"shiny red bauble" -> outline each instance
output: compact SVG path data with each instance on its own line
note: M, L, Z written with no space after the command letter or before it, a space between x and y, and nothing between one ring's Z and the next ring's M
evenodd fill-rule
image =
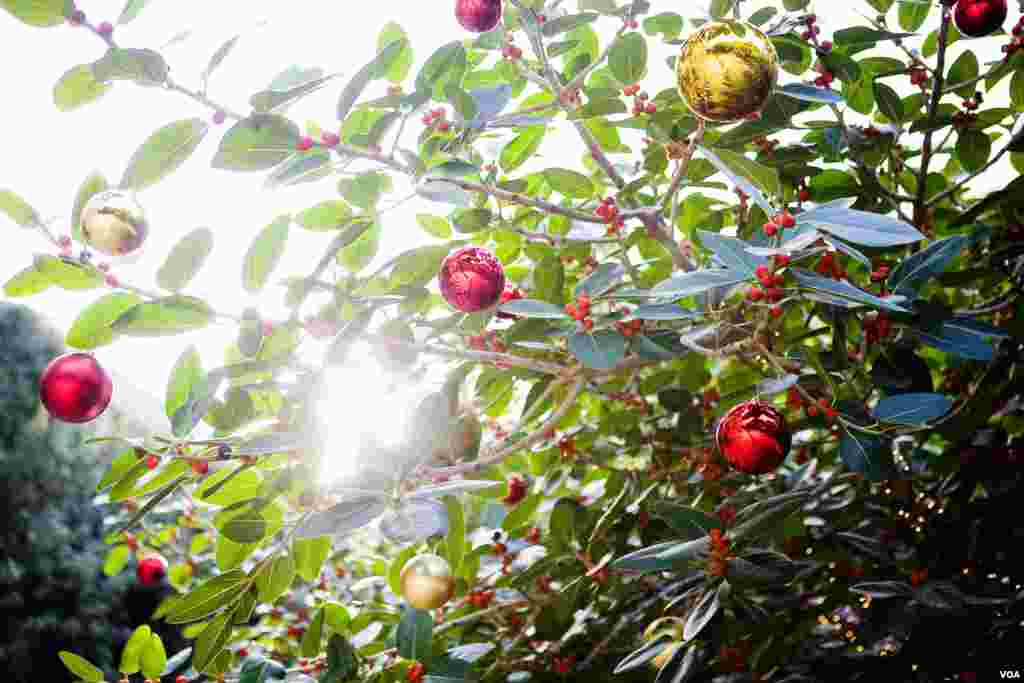
M735 406L719 422L716 432L716 443L720 452L737 470L750 474L762 474L774 471L782 462L791 448L792 438L784 416L780 411L769 405L755 401L750 401Z
M166 577L168 564L165 558L158 554L151 554L144 557L138 562L136 571L139 582L144 585L154 585L160 583Z
M449 255L443 263L439 275L439 283L441 294L448 303L460 311L471 313L489 308L499 301L505 285L505 276L503 266L497 258L487 250L475 247L467 247L458 250Z
M109 404L112 396L113 386L111 378L91 354L83 353L69 353L58 357L49 363L41 375L39 390L42 403L51 416L62 421L72 423L83 423L93 420L103 413Z
M955 24L960 33L972 37L980 37L990 35L1002 26L1008 14L1007 0L958 0L954 13Z
M495 28L500 20L502 11L502 0L456 0L455 9L456 18L461 26L468 31L479 33L488 32Z

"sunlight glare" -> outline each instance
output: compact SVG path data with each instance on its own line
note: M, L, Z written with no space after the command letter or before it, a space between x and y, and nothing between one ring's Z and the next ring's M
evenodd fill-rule
M347 365L326 369L324 395L318 400L316 412L324 431L322 483L327 486L360 474L357 468L360 461L367 461L377 456L367 451L376 447L393 448L399 445L405 436L406 424L415 404L415 393L407 388L403 380L383 368L368 350L356 347Z

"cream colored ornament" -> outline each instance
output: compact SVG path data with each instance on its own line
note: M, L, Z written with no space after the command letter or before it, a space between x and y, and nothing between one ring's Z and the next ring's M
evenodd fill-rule
M142 246L149 232L149 225L143 208L136 199L133 193L123 190L113 189L99 193L91 198L83 208L80 225L82 238L89 247L105 255L112 257L125 257L136 253Z
M455 590L455 582L450 565L444 558L434 554L421 554L410 559L402 569L400 584L402 596L411 607L428 610L440 607L446 603L453 597Z

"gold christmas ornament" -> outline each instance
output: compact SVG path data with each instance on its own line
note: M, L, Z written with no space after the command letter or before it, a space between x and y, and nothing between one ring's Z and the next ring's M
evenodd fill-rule
M402 596L410 606L420 609L435 609L445 604L453 597L455 590L455 582L449 563L443 558L434 554L421 554L410 559L402 569L400 584Z
M757 28L747 23L735 21L719 21L706 24L687 39L676 62L677 85L681 97L696 116L707 121L717 123L734 123L760 112L774 89L778 76L778 55L769 38Z
M102 192L92 197L83 208L80 225L82 237L86 244L98 252L111 257L128 256L138 251L148 235L149 225L142 207L131 192L117 189Z

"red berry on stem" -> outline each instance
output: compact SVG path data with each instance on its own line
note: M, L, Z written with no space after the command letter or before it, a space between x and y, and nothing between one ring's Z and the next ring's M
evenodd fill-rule
M772 406L755 401L749 401L736 406L729 411L718 424L715 436L717 446L722 455L737 469L748 474L761 474L773 471L782 463L789 451L792 440L784 415Z
M112 24L108 20L100 23L97 27L97 32L104 36L110 36L113 32L114 28Z
M502 8L502 0L456 0L455 11L457 21L465 30L477 33L482 33L490 31L496 27L501 18Z
M973 37L979 37L988 35L996 31L1003 25L1008 13L1007 0L959 0L954 10L954 20L957 28L962 34Z
M85 353L69 353L54 359L45 369L40 378L40 397L45 407L52 417L65 422L74 423L89 422L102 414L109 404L113 389L112 381L109 375L99 364L92 355Z
M465 247L450 254L443 263L439 275L439 284L442 296L451 305L462 312L475 312L489 308L499 301L505 284L505 274L501 262L487 250L477 247Z
M139 582L144 585L153 585L159 583L165 578L168 564L165 558L158 554L151 554L139 560L136 571Z
M212 120L215 125L219 125L224 123L226 119L226 112L219 110L213 114Z
M297 150L302 151L306 151L310 150L314 146L314 142L311 137L307 136L302 136L298 141L296 145Z

